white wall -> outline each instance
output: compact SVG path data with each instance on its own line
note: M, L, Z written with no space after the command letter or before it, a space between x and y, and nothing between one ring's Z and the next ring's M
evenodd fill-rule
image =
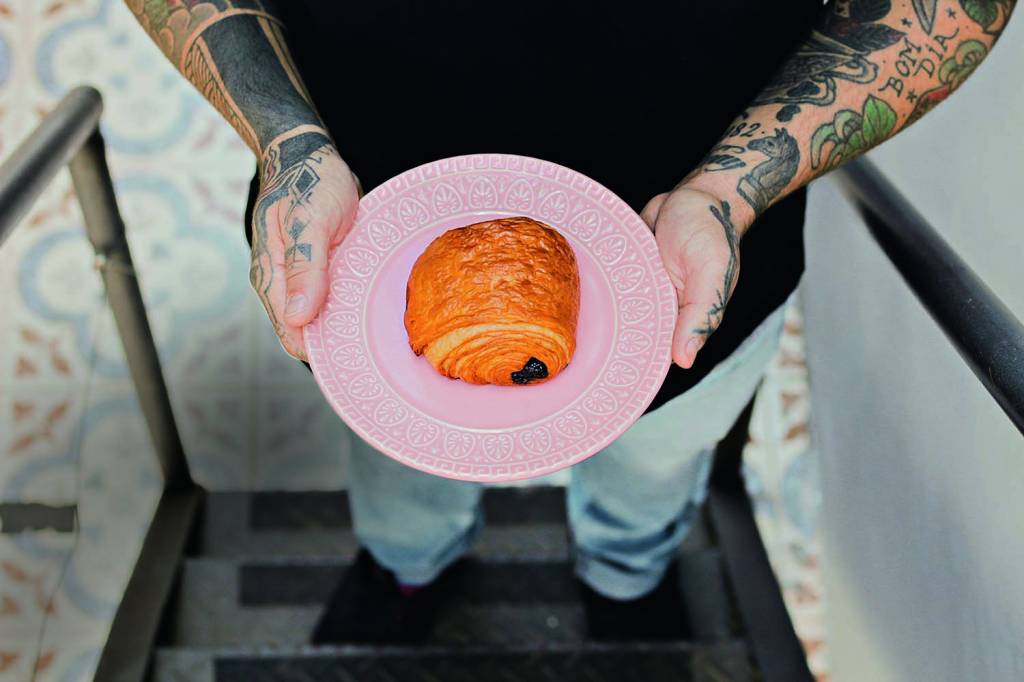
M1024 441L918 304L832 184L823 180L813 190L807 232L808 267L804 295L813 406L813 435L822 460L824 563L830 657L835 680L842 682L1024 680ZM1024 90L1024 16L1017 16L985 64L959 92L919 124L872 155L881 168L1020 318L1024 319Z

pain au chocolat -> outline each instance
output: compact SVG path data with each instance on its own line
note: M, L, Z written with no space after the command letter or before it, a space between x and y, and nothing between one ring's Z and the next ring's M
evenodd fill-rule
M437 237L416 260L408 280L404 321L411 348L418 355L424 355L438 373L474 384L516 385L542 383L554 377L568 365L575 351L575 337L580 304L580 279L575 254L565 238L550 226L526 217L513 217L481 222L450 230Z

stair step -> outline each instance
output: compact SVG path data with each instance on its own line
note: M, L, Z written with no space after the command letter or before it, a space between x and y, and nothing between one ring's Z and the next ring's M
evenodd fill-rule
M678 561L678 579L683 600L687 613L691 636L698 641L711 641L729 638L742 632L742 625L733 603L727 582L722 557L717 549L701 549L680 553Z
M570 565L564 562L517 562L511 563L499 562L471 562L461 574L458 586L459 600L468 603L563 603L577 601L575 580ZM322 604L328 597L344 569L344 564L323 562L311 563L275 562L241 564L238 573L240 603L245 606Z
M172 644L202 646L231 646L247 644L298 645L307 642L324 603L345 567L341 564L321 562L258 564L236 564L220 560L194 559L186 561L179 599L171 630ZM431 640L440 643L482 643L512 645L542 645L549 641L580 642L584 635L582 607L576 601L576 587L568 563L541 563L537 564L482 564L468 568L459 585L458 599L442 607Z
M306 556L351 560L358 549L358 543L352 531L347 496L345 492L260 492L256 493L213 493L208 495L200 531L197 554L220 557ZM550 486L490 488L485 491L482 502L487 522L475 549L475 555L489 559L519 558L552 561L567 560L570 553L565 527L564 489ZM709 533L702 519L687 536L683 549L698 549L710 546Z
M307 641L319 614L319 607L292 605L257 608L245 608L239 601L239 566L229 561L213 559L188 559L184 565L177 602L172 608L168 635L171 643L190 646L231 646L249 643L278 646L303 643Z
M545 682L719 682L723 680L742 682L754 679L746 646L739 639L711 644L675 643L645 643L552 645L544 648L446 647L297 647L287 648L159 649L156 656L153 682L279 682L331 681L342 682L478 682L486 680Z
M213 558L192 558L185 563L178 599L174 608L169 642L176 645L229 646L246 644L297 645L307 641L323 605L346 566L340 561L311 559L239 560ZM571 567L567 562L499 562L475 561L463 571L459 581L458 598L444 607L435 626L434 641L449 643L485 642L494 644L517 645L583 641L583 613ZM686 607L685 619L695 640L709 641L733 637L731 606L717 549L686 551L678 556L680 587Z
M578 644L584 641L586 634L585 616L582 606L575 604L456 604L442 609L434 626L431 643L468 646L489 644L505 648L522 647L545 647L555 644Z
M265 530L293 530L313 528L343 528L352 526L347 493L343 491L333 492L306 492L268 491L255 492L248 496L249 516L251 528ZM483 512L489 524L565 523L564 489L552 486L530 486L523 487L487 488L482 495Z
M225 529L225 533L207 534L202 541L200 555L225 558L303 557L352 561L360 545L351 529L315 529L303 531L253 531L240 529L233 534ZM535 526L488 526L483 529L472 551L474 556L491 560L522 558L532 560L565 561L570 557L570 551L566 528L561 525L548 524Z

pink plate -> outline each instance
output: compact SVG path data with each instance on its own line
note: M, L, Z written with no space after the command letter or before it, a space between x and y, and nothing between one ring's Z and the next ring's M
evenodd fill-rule
M543 475L574 464L600 451L635 422L654 398L671 363L671 340L677 307L675 292L663 268L653 236L640 217L612 192L577 172L542 160L502 153L452 157L411 169L374 189L361 200L354 228L329 261L331 287L326 306L305 331L306 348L316 381L332 407L359 436L388 456L427 473L463 480L497 482ZM575 249L581 276L581 305L575 354L569 366L553 380L533 386L479 386L443 377L424 359L411 352L403 321L406 285L414 261L432 240L449 229L492 218L518 215L533 217L558 229Z

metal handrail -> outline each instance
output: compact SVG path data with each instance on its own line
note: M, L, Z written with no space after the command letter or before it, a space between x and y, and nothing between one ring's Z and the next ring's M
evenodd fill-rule
M70 91L0 167L0 245L5 240L63 166L68 165L84 219L87 234L95 250L110 304L126 354L127 362L152 439L167 488L175 489L193 486L188 469L132 261L105 156L104 145L98 126L103 107L101 94L92 87L79 87Z
M0 246L25 215L52 179L70 160L97 128L102 109L102 98L94 88L80 87L68 93L29 136L13 152L0 167Z
M141 407L163 475L164 488L128 584L114 617L107 643L99 659L95 679L99 682L143 682L151 663L153 645L187 545L195 527L204 494L191 478L136 276L98 126L103 107L100 93L92 87L79 87L70 91L0 167L0 245L6 239L56 174L67 163L83 214L86 232L92 244Z
M921 303L950 340L961 356L1021 433L1024 434L1024 325L871 162L859 159L845 166L839 173L839 184L865 221L875 239Z

